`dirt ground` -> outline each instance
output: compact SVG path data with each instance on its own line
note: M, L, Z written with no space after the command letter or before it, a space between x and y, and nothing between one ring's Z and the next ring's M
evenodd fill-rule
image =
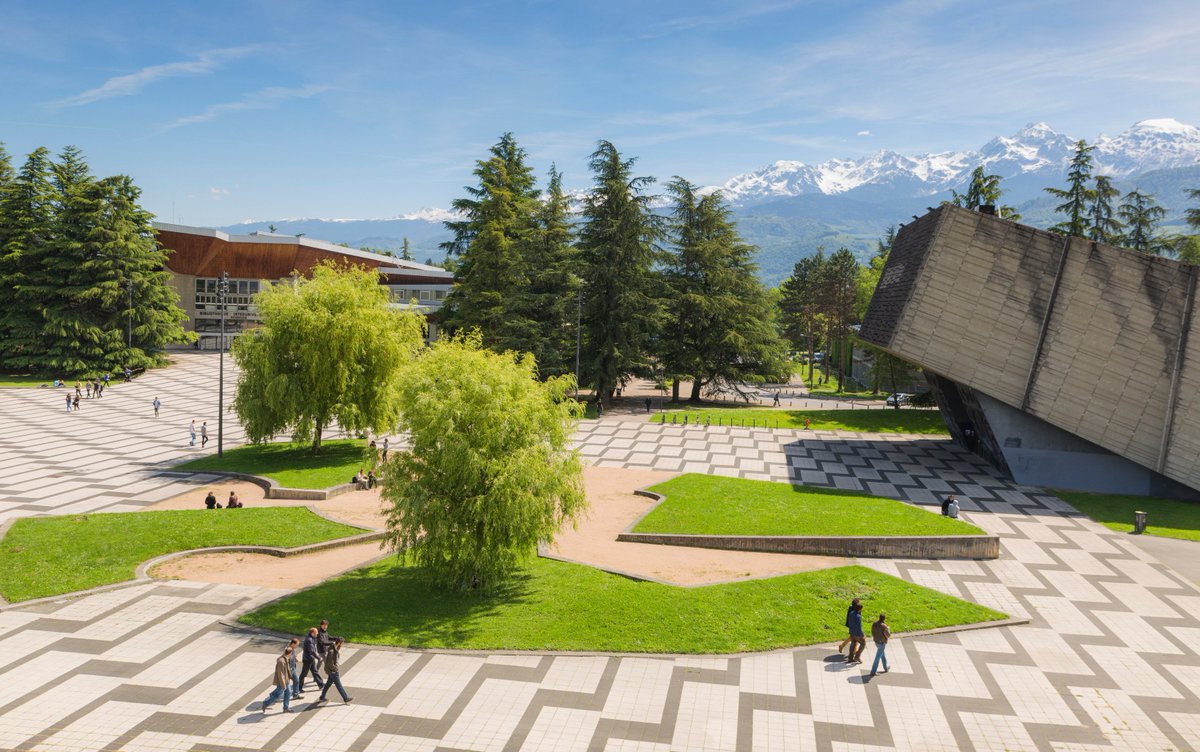
M584 478L590 507L576 528L562 531L551 551L556 555L601 567L684 585L695 585L821 569L848 564L845 558L731 551L620 542L615 537L654 504L651 499L634 495L633 490L669 479L674 473L610 468L585 467ZM295 557L282 558L259 554L202 554L176 559L154 568L153 577L300 589L363 564L380 555L379 543L373 542ZM247 507L266 505L313 506L334 519L378 530L384 525L377 490L347 493L326 501L312 502L264 499L262 489L251 483L237 481L212 485L212 489L223 505L232 489ZM202 508L207 487L154 505L150 509L177 509Z

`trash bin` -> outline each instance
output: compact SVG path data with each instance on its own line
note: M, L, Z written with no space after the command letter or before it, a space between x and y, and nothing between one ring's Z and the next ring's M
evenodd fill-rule
M1143 511L1134 511L1134 527L1133 534L1142 534L1147 526L1147 513Z

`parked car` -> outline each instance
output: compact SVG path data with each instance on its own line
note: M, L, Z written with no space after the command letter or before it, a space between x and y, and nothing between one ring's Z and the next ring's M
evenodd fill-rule
M886 402L887 406L901 406L909 404L911 402L913 395L908 393L902 393L898 392L892 394L887 397Z

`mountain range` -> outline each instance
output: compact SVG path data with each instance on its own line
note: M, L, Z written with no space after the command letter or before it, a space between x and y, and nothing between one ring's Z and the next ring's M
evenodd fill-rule
M830 251L845 245L863 259L872 254L876 239L890 226L898 225L964 189L977 165L1002 178L1003 202L1018 207L1024 222L1042 227L1054 223L1054 199L1044 192L1045 187L1061 187L1077 140L1042 123L1032 123L1011 136L996 136L975 151L940 152L908 156L885 150L857 159L834 159L814 165L787 159L733 177L720 186L707 186L706 191L720 190L732 206L743 238L759 247L760 275L772 285L789 275L795 262L823 247ZM1108 175L1123 193L1135 188L1153 195L1168 212L1163 228L1181 230L1183 211L1190 206L1187 189L1200 187L1200 129L1171 119L1142 120L1116 136L1101 135L1091 140L1095 174ZM452 216L449 211L434 209L389 219L352 220L288 219L242 223L218 229L243 234L275 225L277 232L305 235L359 247L395 249L408 237L414 258L439 260L443 255L437 246L449 236L441 222Z

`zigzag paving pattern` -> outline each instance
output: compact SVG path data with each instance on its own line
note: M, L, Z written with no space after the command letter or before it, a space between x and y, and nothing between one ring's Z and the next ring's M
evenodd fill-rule
M446 654L355 647L344 652L344 680L355 702L314 708L302 699L291 715L258 712L280 645L219 623L283 591L187 582L142 583L99 594L0 610L0 750L327 750L348 752L494 750L665 752L669 750L1066 750L1200 750L1200 592L1121 536L1088 521L1052 495L1010 484L947 442L910 437L665 427L606 421L585 424L578 438L583 453L597 464L730 474L860 489L931 505L940 493L957 492L970 521L1002 537L1003 557L996 561L863 561L883 571L1031 619L1029 625L898 639L888 648L893 671L869 681L861 667L846 667L828 646L744 656L679 657ZM186 417L168 412L173 403L214 405L215 359L193 355L174 368L110 390L91 424L53 408L57 400L0 393L1 513L10 517L64 510L133 508L178 491L182 480L163 474L171 461L187 456ZM148 405L156 389L164 401L164 424L154 424ZM26 471L62 474L39 485L11 478ZM353 614L331 615L334 631ZM903 610L890 615L902 629Z

